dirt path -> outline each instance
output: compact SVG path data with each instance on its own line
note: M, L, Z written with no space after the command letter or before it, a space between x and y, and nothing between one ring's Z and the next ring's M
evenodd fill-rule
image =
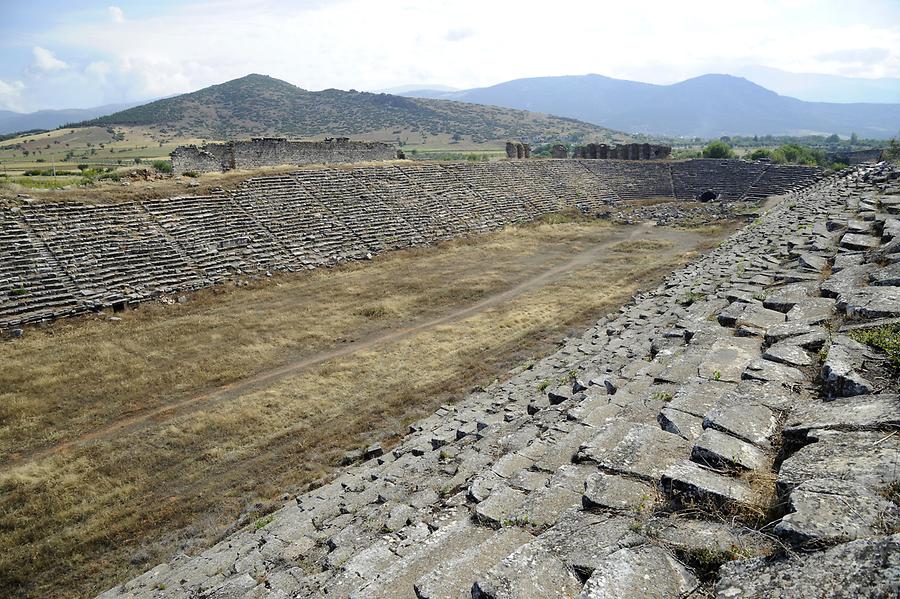
M589 249L576 254L568 261L538 273L503 291L489 296L473 304L433 318L407 324L368 336L331 349L305 356L232 383L216 387L172 403L120 417L77 437L21 455L12 457L2 465L3 469L9 469L65 452L75 447L120 436L163 424L176 417L198 411L264 388L296 373L328 361L387 343L401 340L431 328L465 319L560 279L568 273L590 264L616 244L647 236L651 230L654 234L652 239L671 242L675 245L665 251L682 251L691 245L692 234L679 232L671 229L656 228L648 223L633 227L622 227L607 239Z

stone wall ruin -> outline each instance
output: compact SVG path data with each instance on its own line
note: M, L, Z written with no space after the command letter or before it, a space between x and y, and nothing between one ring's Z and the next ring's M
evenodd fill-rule
M523 159L530 158L531 154L531 149L529 144L518 142L507 142L505 148L507 159Z
M671 153L671 146L645 143L643 144L635 143L612 146L605 144L590 143L583 146L577 147L573 152L573 158L594 159L643 160L660 160L667 159Z
M178 147L170 154L175 174L227 171L237 169L253 169L267 166L363 162L392 160L398 157L397 149L388 144L380 142L352 141L347 138L331 138L320 141L292 141L285 138L254 138L250 140L231 141L222 143L208 143L201 146L191 145Z
M554 144L551 148L551 158L558 159L563 159L568 158L568 151L565 145L561 144Z

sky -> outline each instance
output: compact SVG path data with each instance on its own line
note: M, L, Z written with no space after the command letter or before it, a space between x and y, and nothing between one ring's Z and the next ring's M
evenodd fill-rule
M378 90L410 84L440 84L460 88L478 87L523 77L596 73L608 76L664 84L706 73L728 73L750 64L792 71L871 78L900 78L900 0L831 1L730 1L650 0L633 1L429 0L214 0L180 1L0 0L0 109L27 112L51 108L76 108L157 98L191 91L252 73L268 74L312 91L328 88Z

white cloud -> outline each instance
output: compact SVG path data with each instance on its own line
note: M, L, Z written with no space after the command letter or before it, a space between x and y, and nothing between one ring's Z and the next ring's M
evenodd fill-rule
M85 74L96 78L101 81L105 81L111 70L110 64L104 61L93 61L85 69Z
M120 23L118 24L124 23L125 19L123 10L117 6L108 6L108 12L114 23Z
M0 79L0 109L16 111L19 112L23 111L22 100L22 96L25 86L23 82L17 81L7 82Z
M57 58L51 51L36 45L33 49L34 62L31 64L34 68L40 71L56 71L65 69L69 66L65 62Z
M34 72L47 84L47 92L28 92L41 104L69 102L79 93L87 104L150 98L189 91L254 72L269 74L308 89L340 88L379 89L429 81L461 88L487 85L520 77L591 73L667 84L707 72L727 72L745 65L760 64L797 72L844 73L850 68L867 77L900 77L900 10L895 2L873 0L864 12L844 1L823 2L795 1L757 0L749 12L745 7L713 0L676 3L666 0L646 0L639 4L572 0L547 9L546 0L453 0L370 2L363 0L280 2L273 0L202 0L162 7L150 16L125 15L118 6L107 7L108 19L69 19L23 38L44 52L42 64L52 68ZM861 47L888 50L868 53L862 63L841 62ZM73 97L49 95L63 88L72 90ZM53 46L72 68L48 51L42 48ZM90 57L81 64L69 56Z
M470 28L464 27L462 28L455 28L448 31L447 32L444 37L448 41L453 42L460 41L473 36L475 32Z

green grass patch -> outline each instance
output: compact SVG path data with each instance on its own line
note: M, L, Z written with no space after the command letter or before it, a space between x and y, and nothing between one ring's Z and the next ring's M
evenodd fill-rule
M900 323L896 323L870 328L856 330L849 332L849 336L855 340L868 346L880 350L885 354L890 365L896 370L900 370Z
M78 182L81 178L77 177L53 177L47 178L21 177L10 177L8 181L24 188L33 189L60 189Z

